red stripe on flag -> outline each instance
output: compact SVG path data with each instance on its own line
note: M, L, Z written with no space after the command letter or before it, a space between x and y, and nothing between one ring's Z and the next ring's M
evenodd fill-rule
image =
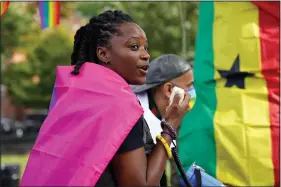
M59 25L60 23L60 2L56 2L54 3L55 9L54 7L55 14L54 12L55 16L54 14L55 24L53 25Z
M280 41L279 37L280 31L280 26L279 19L273 15L267 12L271 10L264 10L263 8L259 8L259 17L260 33L261 51L262 69L262 73L265 79L267 84L268 94L268 98L270 114L272 149L272 157L274 169L275 186L280 186L280 159L280 144L279 140L280 134L279 128L280 130L280 108L279 110L280 102L280 65L279 61L280 61L279 47ZM277 7L279 13L280 10L280 5L278 2ZM275 7L273 10L277 9Z
M256 1L251 2L259 8L262 9L268 13L273 15L275 17L279 19L280 19L280 2L270 2Z
M1 11L1 16L3 16L7 10L10 4L10 2L8 1L4 1L6 2L1 2L1 7L0 5Z

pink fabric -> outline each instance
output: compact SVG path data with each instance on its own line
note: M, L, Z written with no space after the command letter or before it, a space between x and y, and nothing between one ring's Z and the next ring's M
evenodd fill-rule
M35 144L30 154L29 158L20 186L94 186L106 167L129 132L140 117L143 111L135 95L127 83L117 74L111 70L101 66L91 63L85 63L80 70L80 74L75 76L69 73L73 70L73 66L62 66L57 68L57 75L52 98L49 114L42 126Z

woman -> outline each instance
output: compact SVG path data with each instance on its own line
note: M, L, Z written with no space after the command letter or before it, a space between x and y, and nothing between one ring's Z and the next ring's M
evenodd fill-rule
M51 105L51 112L41 128L39 135L30 157L21 186L34 185L48 185L123 186L158 186L164 171L168 153L164 146L164 142L170 145L172 140L170 131L179 127L181 121L187 110L189 98L186 94L184 100L180 105L178 96L167 110L165 117L166 121L163 128L163 133L156 145L149 143L150 135L143 121L142 113L137 107L141 108L128 84L140 85L146 83L146 76L150 57L147 50L147 40L144 31L133 20L130 16L119 11L107 11L97 16L93 17L87 25L80 28L75 35L74 50L71 59L74 66L73 76L66 75L61 79L57 73L58 88L68 86L62 93L61 100ZM60 130L57 126L62 124L53 125L60 119L70 115L70 113L57 116L54 115L59 110L59 106L72 94L78 89L83 89L83 84L88 85L87 91L75 98L82 102L84 107L90 108L91 114L86 114L81 111L71 113L72 119L63 124L71 128ZM71 135L84 139L83 144L73 146L72 140L68 138L67 143L60 142ZM60 144L60 149L53 150L52 146L45 146L53 136L59 137L52 145ZM99 146L101 157L88 148L96 148L96 144L105 146ZM74 99L72 104L64 111L59 113L67 112L79 104ZM107 119L106 112L100 112L99 110L111 111L114 119ZM78 151L84 146L88 147L81 157ZM115 124L107 129L108 133L101 135L106 125L110 125ZM91 160L91 164L87 161L94 158L104 163L100 164ZM81 132L90 134L89 138L82 136ZM80 126L87 122L87 126L81 130ZM44 172L45 178L39 176L39 172ZM102 97L108 98L105 102L100 102ZM46 165L43 158L50 159ZM57 119L51 123L52 115ZM50 135L51 129L56 129L54 133ZM78 163L75 156L82 160ZM42 141L44 136L49 138ZM79 78L84 80L78 83ZM118 93L121 97L115 98ZM91 103L90 98L96 101ZM75 84L75 89L70 87ZM122 86L117 88L118 83ZM134 121L135 116L139 119ZM96 134L87 133L91 131ZM109 75L115 78L110 79ZM68 131L66 136L64 131ZM57 157L51 159L53 155ZM71 158L66 157L71 154ZM65 169L61 167L70 167ZM85 175L81 176L83 171ZM62 85L65 81L67 84Z

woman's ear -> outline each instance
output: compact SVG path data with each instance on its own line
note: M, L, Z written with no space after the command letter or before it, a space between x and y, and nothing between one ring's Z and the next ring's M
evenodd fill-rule
M110 61L110 54L107 48L105 47L97 47L97 50L96 51L98 59L105 64L108 64Z

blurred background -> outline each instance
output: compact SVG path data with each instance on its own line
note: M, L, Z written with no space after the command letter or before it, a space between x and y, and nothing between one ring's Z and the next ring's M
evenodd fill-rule
M46 117L52 92L55 76L55 69L57 65L69 65L72 51L73 40L76 30L87 22L92 16L97 15L108 9L118 9L130 14L146 33L149 44L149 51L152 59L166 53L174 53L182 56L187 59L192 59L194 55L195 41L197 29L199 3L195 2L86 2L60 2L60 24L55 27L49 27L42 29L40 23L39 7L37 2L11 2L5 12L1 17L1 46L0 50L1 56L1 136L1 154L2 180L6 177L8 182L0 186L17 186L25 167L29 152L33 145L41 125Z

